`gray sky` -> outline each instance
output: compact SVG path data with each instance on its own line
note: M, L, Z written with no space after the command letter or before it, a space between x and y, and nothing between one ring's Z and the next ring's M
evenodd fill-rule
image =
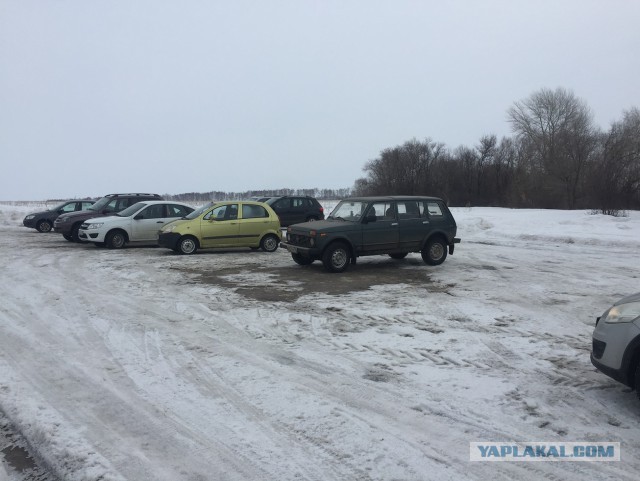
M362 166L385 148L428 137L454 148L460 145L474 146L484 134L512 135L506 119L506 108L541 88L565 87L587 102L603 130L640 102L640 1L632 0L387 0L326 0L320 1L198 0L0 0L0 200L37 200L101 195L118 192L175 193L273 188L348 187L363 174Z

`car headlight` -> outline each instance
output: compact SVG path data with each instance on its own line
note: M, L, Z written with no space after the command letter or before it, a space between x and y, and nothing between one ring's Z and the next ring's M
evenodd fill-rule
M626 323L631 322L640 317L640 302L632 302L629 303L613 306L609 311L604 321L607 323Z
M68 221L68 218L66 217L58 217L56 220L56 222L60 223L64 223Z
M161 229L160 233L172 233L176 226L174 225L170 225Z
M35 215L28 215L24 218L27 220L29 220L35 218Z
M104 223L92 223L88 225L87 229L97 229L103 226Z

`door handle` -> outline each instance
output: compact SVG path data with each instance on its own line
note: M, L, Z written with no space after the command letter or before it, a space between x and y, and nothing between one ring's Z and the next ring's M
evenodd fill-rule
M156 222L162 224L165 222L163 221L158 221Z
M429 224L429 223L428 219L427 221L424 221L421 223L425 224Z
M396 221L395 223L391 223L391 226L397 226L398 224Z

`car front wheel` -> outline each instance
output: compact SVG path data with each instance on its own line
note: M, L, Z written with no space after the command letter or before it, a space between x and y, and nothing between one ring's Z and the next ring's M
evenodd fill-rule
M441 237L437 237L428 241L425 247L421 252L422 257L425 263L429 265L439 265L443 263L447 256L447 245Z
M323 265L327 271L337 273L345 271L349 265L350 257L350 252L348 247L345 243L337 242L330 245L324 252L322 258Z
M263 251L268 252L274 252L278 249L279 241L278 237L272 234L267 234L261 241L261 247Z
M126 235L121 231L112 231L107 234L105 239L105 243L108 248L113 249L118 249L123 248L126 243Z
M52 224L48 221L46 220L43 220L39 221L36 227L37 230L42 233L50 232L52 228Z
M193 254L197 251L198 245L196 239L190 236L185 236L180 239L178 245L178 252L187 255Z

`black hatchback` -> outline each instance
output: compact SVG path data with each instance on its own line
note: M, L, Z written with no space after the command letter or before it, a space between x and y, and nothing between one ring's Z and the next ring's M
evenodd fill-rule
M72 200L64 202L49 210L29 214L24 218L23 223L24 227L34 228L41 232L50 232L53 226L54 222L61 214L86 210L96 202L92 200Z
M281 226L286 227L290 225L305 222L316 221L325 219L324 210L320 203L315 198L308 196L283 196L271 198L265 201L276 213L279 217Z

